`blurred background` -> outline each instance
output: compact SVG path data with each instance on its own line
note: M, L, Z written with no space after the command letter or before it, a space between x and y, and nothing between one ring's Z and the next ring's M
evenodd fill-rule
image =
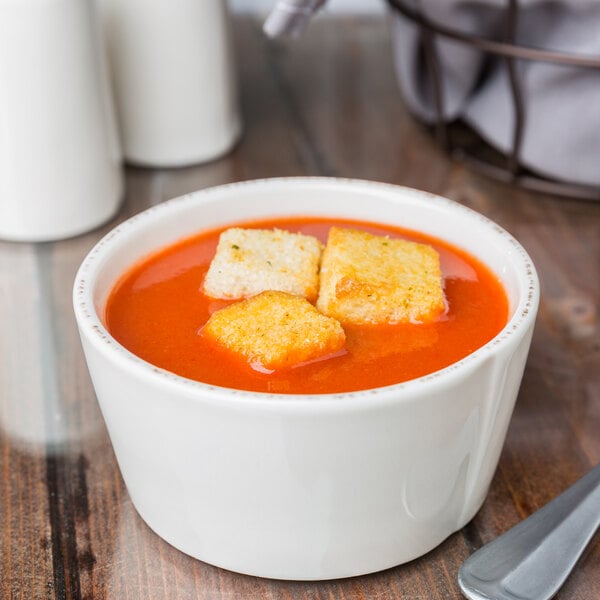
M0 524L0 598L268 599L459 599L456 571L469 554L548 502L600 459L600 228L598 136L600 77L599 26L593 26L600 2L519 2L543 28L523 27L519 33L559 34L567 22L573 29L564 43L546 49L566 51L589 43L588 67L548 65L541 71L525 58L485 60L469 91L482 92L484 76L503 73L501 111L482 111L485 122L498 126L497 115L512 116L510 67L525 79L544 71L558 96L538 87L545 107L537 129L547 136L538 146L570 169L560 173L560 187L545 187L548 178L491 147L472 131L451 114L440 120L424 51L432 35L425 22L415 27L413 17L392 20L387 4L376 0L331 0L297 39L268 39L261 30L272 0L219 0L0 0ZM123 483L89 378L73 316L71 294L77 267L96 243L122 221L165 200L210 186L254 178L309 175L361 178L408 186L445 196L488 216L515 236L533 258L541 279L542 303L522 387L496 477L485 505L471 524L421 560L373 576L338 582L287 583L243 577L190 559L159 539L137 516ZM599 544L592 545L557 599L582 600L600 597ZM162 142L161 111L185 144ZM441 58L451 60L460 43L438 40ZM471 157L502 168L488 173L466 159ZM565 115L575 115L584 135L579 137ZM510 139L515 131L512 122L497 129ZM579 80L592 91L572 93ZM492 40L507 41L501 27ZM531 109L521 115L533 119L541 114ZM488 0L505 8L517 3ZM465 69L451 71L461 82ZM585 139L583 148L566 142Z
M385 2L378 0L330 0L327 4L326 12L343 15L344 14L373 14L382 13L385 9ZM275 3L271 0L230 0L230 7L234 12L247 13L256 13L266 15L273 7Z

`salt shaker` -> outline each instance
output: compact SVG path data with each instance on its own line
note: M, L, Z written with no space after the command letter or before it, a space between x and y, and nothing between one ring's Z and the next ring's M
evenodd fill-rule
M72 236L94 228L110 218L118 210L122 196L121 158L98 21L93 0L0 0L0 238L15 241L48 241Z
M102 0L101 5L112 73L124 155L128 162L146 166L175 167L208 161L228 152L237 140L241 127L237 100L236 81L227 7L225 0Z

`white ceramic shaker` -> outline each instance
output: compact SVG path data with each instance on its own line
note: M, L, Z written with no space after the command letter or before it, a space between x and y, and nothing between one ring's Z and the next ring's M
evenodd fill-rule
M106 71L102 55L101 34L93 0L0 0L0 238L15 241L48 241L72 236L94 228L110 218L118 209L122 195L121 159Z
M176 167L209 161L228 152L237 140L241 127L237 98L237 88L226 0L102 0L103 16L125 159L130 163L149 166Z

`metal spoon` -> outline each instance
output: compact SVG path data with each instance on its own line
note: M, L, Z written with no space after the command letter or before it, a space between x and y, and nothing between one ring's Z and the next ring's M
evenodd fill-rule
M573 568L588 543L600 525L600 463L559 496L504 534L478 550L465 561L459 571L458 581L465 596L471 600L547 600L554 596Z

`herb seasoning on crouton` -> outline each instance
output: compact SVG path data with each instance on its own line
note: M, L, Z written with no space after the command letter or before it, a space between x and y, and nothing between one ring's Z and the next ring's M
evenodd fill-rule
M320 279L320 289L317 306L320 311L345 323L365 324L421 323L431 321L445 311L445 303L439 257L437 251L429 245L385 236L379 236L363 231L331 227L322 260Z
M302 296L311 301L316 300L318 289L318 279L319 267L323 246L317 238L310 236L278 229L257 229L231 228L224 231L220 236L215 256L212 261L204 282L204 292L210 297L222 299L239 299L249 297L267 290L277 290Z
M333 318L322 315L312 304L302 297L278 291L266 291L257 295L219 310L212 314L201 332L204 337L211 339L221 346L241 356L255 369L269 371L291 367L331 355L341 350L345 341L345 334L339 322Z

